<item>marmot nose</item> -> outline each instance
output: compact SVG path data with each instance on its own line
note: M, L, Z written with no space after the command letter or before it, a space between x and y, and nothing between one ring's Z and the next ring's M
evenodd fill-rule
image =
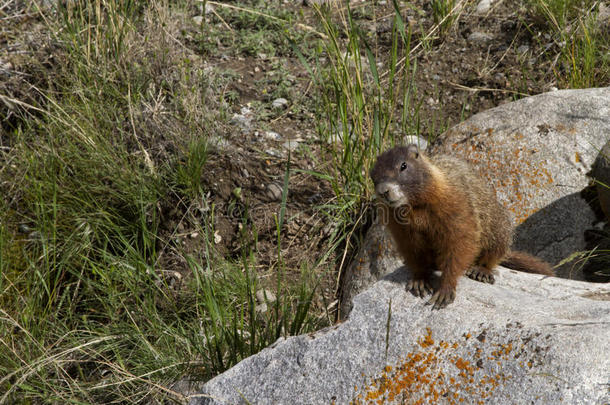
M390 188L388 184L386 183L380 183L376 188L377 194L386 199L387 201L390 192Z

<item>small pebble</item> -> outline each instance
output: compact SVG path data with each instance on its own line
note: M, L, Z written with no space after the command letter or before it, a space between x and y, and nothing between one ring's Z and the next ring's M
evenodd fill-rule
M414 144L418 146L420 150L424 151L428 148L428 144L427 140L419 136L415 135L406 135L404 138L404 144L406 145L410 144Z
M20 224L18 227L18 232L23 234L27 234L32 231L32 228L25 224Z
M250 127L251 123L251 119L242 114L234 114L230 121L231 124L237 125L243 128L243 129L247 129Z
M485 43L491 41L493 38L493 36L487 33L481 32L473 32L467 37L468 41L476 43Z
M266 194L269 199L273 201L277 201L281 200L282 196L283 188L281 185L276 182L272 182L266 186Z
M272 107L278 109L282 109L287 107L288 101L284 98L276 98L272 103Z
M300 144L302 140L300 139L294 139L284 142L283 147L283 148L293 152L297 149Z
M258 303L263 303L267 302L272 303L276 301L276 298L274 294L270 290L262 289L261 289L256 292L255 296Z
M265 137L265 138L276 141L280 141L282 138L282 137L279 133L272 131L266 131L264 135Z
M271 156L276 157L282 157L282 155L278 150L272 149L268 149L264 151L266 152L265 153Z
M481 0L478 4L475 11L476 14L484 14L488 12L490 10L492 1L490 0Z

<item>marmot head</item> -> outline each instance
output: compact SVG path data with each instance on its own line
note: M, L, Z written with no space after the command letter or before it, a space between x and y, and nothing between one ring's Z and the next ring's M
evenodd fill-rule
M420 153L416 145L412 144L407 146L402 146L393 148L379 155L370 175L375 185L375 189L376 193L382 202L394 208L402 206L416 206L420 204L428 182L431 176L427 159Z

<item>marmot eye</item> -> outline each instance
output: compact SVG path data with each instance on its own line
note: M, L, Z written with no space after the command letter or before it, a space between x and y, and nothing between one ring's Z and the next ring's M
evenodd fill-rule
M400 170L403 171L407 168L407 164L404 162L403 162L400 167Z

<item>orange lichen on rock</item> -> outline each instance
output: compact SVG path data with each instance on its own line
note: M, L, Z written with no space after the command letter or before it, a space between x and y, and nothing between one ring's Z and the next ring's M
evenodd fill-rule
M425 336L422 338L418 340L418 344L423 348L426 348L431 346L434 344L434 340L430 337L432 333L430 328L426 328L427 332Z
M427 327L426 334L417 340L418 345L421 349L409 353L395 366L386 365L378 377L372 379L354 399L351 404L382 404L396 402L405 402L419 404L436 403L440 401L451 404L462 403L470 398L489 398L500 384L507 379L503 374L489 375L482 368L480 359L475 366L468 360L453 354L460 345L441 340L435 345L431 330ZM489 360L499 360L513 351L511 343L497 345ZM447 362L455 367L454 371L447 367ZM482 350L478 348L474 350L478 355ZM469 332L467 336L473 336Z

